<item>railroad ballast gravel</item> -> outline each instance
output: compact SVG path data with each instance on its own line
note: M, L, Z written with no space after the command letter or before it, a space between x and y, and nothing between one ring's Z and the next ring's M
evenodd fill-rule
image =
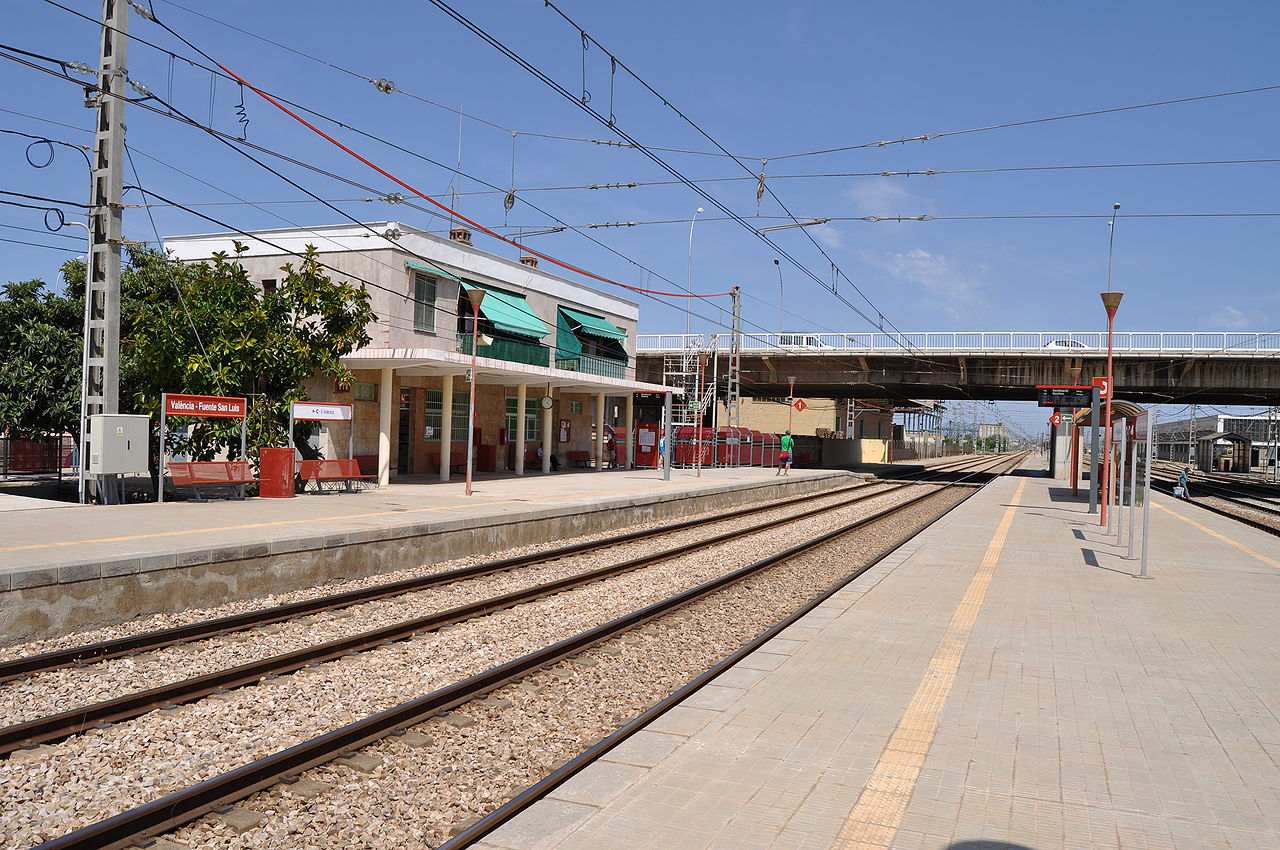
M47 758L25 764L0 761L0 834L16 838L15 848L59 835L295 744L567 637L791 546L800 541L922 493L918 485L808 519L781 524L777 535L754 535L642 570L599 582L416 638L325 664L172 710L159 710L129 722L89 732L49 747Z
M527 555L558 546L596 541L627 533L662 528L668 521L654 521L610 530L594 534L483 553L445 561L425 563L418 567L348 580L331 580L316 586L279 594L235 600L216 606L139 617L127 622L52 638L0 646L0 661L46 653L244 613L423 576L491 561ZM765 509L796 496L792 495L741 506ZM690 514L685 519L709 517L729 511L721 509ZM836 479L827 490L855 483L853 479ZM821 499L833 495L825 490L812 493L812 499Z
M773 568L586 653L596 664L587 668L569 660L497 691L491 696L511 703L505 708L494 707L492 698L463 705L458 711L477 721L461 729L438 717L412 728L411 734L428 736L428 746L410 747L394 735L360 751L381 760L367 775L332 763L308 771L303 778L333 786L310 801L295 799L287 786L276 786L236 804L264 816L260 826L240 835L213 817L202 819L170 836L189 847L262 848L431 848L441 843L460 827L489 812L732 652L846 575L851 567L897 546L964 496L953 492Z
M0 685L0 726L10 725L109 699L134 691L164 685L353 635L603 567L613 563L669 549L714 534L770 522L786 523L788 517L825 504L837 504L857 496L892 490L896 485L874 485L849 493L818 497L804 502L651 539L632 542L543 564L538 564L308 616L255 629L77 667L62 668Z

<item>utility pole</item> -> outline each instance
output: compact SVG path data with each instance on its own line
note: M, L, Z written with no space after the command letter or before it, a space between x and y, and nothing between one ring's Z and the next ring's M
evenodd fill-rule
M1190 410L1190 416L1188 424L1188 433L1187 466L1195 465L1195 448L1193 440L1193 433L1195 426L1197 405L1192 404Z
M92 92L85 105L96 106L96 132L91 180L89 246L86 277L80 436L79 498L82 504L86 499L85 469L89 459L89 417L96 414L119 412L119 365L124 138L125 134L124 113L127 78L127 44L128 0L104 0L98 79L100 92ZM112 488L98 488L104 495Z
M739 286L733 286L730 291L731 301L731 318L726 403L728 423L730 427L736 428L740 427L740 385L742 334L741 319L741 298Z

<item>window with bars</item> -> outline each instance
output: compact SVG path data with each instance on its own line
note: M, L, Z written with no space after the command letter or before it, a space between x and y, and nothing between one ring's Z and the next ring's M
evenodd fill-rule
M526 441L538 442L542 441L542 420L540 403L539 399L526 399L526 405L524 421L524 435ZM510 440L514 442L517 436L516 425L516 419L518 398L514 397L506 397L506 426Z
M424 426L432 429L430 440L439 440L443 423L443 391L439 389L427 389L424 393ZM466 440L467 436L469 396L468 392L454 391L453 396L451 431L453 441Z
M434 332L435 305L437 281L433 278L415 272L413 276L414 318L414 330Z

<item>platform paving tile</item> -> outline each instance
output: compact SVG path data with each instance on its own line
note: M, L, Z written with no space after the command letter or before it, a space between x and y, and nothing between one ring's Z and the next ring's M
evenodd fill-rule
M1273 613L1280 601L1280 547L1273 538L1158 497L1152 515L1152 582L1133 581L1137 566L1099 532L1081 504L1064 498L1061 483L1029 479L935 726L908 721L903 715L1020 481L1004 478L838 593L844 612L796 624L813 633L803 640L765 645L772 658L751 668L763 676L715 719L705 723L611 803L539 847L732 847L949 848L960 842L1033 848L1280 848L1280 627ZM843 843L840 831L882 759L924 758L916 771L882 770L877 781L910 782L906 808L867 828L873 844ZM1239 542L1264 560L1206 532ZM1169 511L1185 514L1203 527L1191 526Z

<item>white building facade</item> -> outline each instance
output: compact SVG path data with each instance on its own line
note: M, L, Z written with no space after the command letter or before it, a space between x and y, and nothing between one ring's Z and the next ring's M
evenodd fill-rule
M284 276L281 268L313 245L327 275L367 288L377 319L366 328L372 342L343 359L357 379L348 387L318 377L305 384L311 400L353 404L354 456L384 484L396 477L427 474L446 482L465 465L473 342L475 346L474 464L479 471L550 471L553 465L606 467L602 460L631 461L624 438L613 448L613 434L633 435L633 393L671 390L635 380L635 337L639 315L637 303L538 268L536 258L509 259L472 247L469 231L456 227L447 239L394 221L356 224L172 237L164 245L175 259L199 262L220 251L236 257L236 243L247 248L237 256L251 279L268 291ZM324 433L318 447L325 458L345 455L347 434ZM473 336L475 307L468 292L479 292L479 337Z

